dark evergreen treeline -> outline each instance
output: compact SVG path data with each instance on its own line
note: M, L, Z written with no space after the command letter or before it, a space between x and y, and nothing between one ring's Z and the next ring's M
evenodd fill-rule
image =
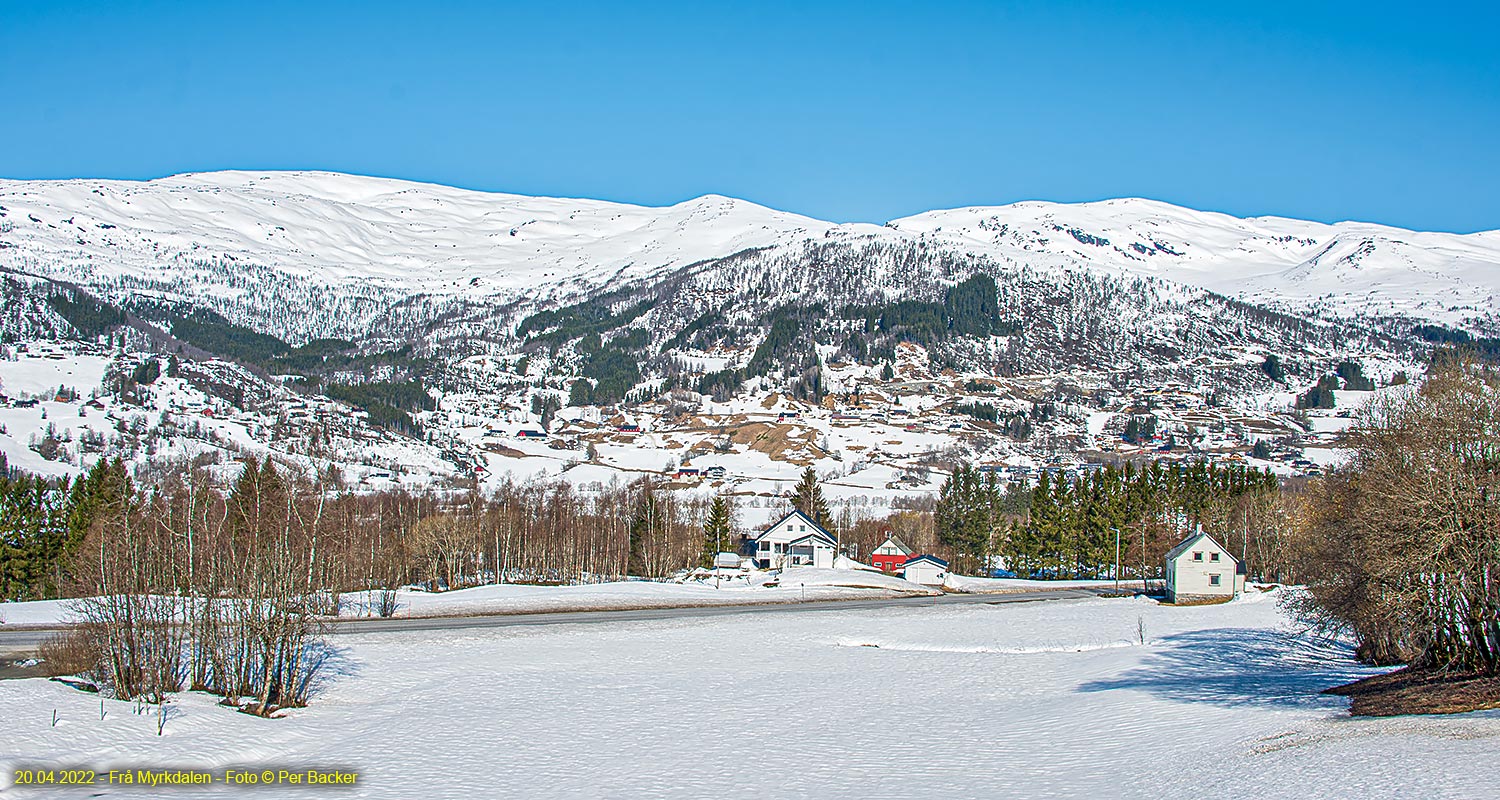
M849 319L864 319L864 332L892 334L899 341L911 341L926 345L941 341L951 336L975 336L1008 335L1017 329L1014 323L1003 318L997 301L998 288L993 278L985 273L977 273L948 289L941 302L905 300L880 305L850 306L843 310L842 316Z
M1500 338L1488 337L1475 337L1462 330L1450 329L1439 325L1426 324L1415 327L1411 333L1419 339L1439 346L1434 350L1432 358L1434 362L1452 359L1466 354L1484 361L1493 362L1500 361Z
M366 411L370 425L386 428L410 435L420 435L421 427L408 413L435 409L435 402L418 381L401 382L377 382L358 384L329 384L324 387L324 393L329 397Z
M1043 473L1034 487L1024 483L1006 483L969 466L957 469L941 490L935 515L938 537L956 553L961 571L980 571L990 556L1002 556L1007 568L1022 578L1100 578L1112 575L1118 529L1122 572L1137 578L1156 575L1165 552L1199 525L1247 557L1264 574L1274 569L1273 542L1255 540L1269 535L1263 519L1271 510L1255 506L1276 496L1279 482L1272 474L1243 467L1153 462L1150 466L1105 467L1075 478Z
M69 565L100 509L131 492L131 482L121 461L101 462L85 476L76 480L43 478L17 470L4 470L0 475L0 600L33 600L59 597L70 588L71 576Z
M964 414L979 420L995 423L998 421L998 410L993 404L975 402L954 404L953 410L957 413Z
M125 315L122 310L112 305L88 296L58 293L48 296L47 301L48 305L68 322L82 337L93 338L109 332L126 323Z
M1363 374L1361 364L1349 361L1342 361L1336 365L1334 373L1322 376L1317 384L1297 397L1297 407L1304 409L1330 409L1335 407L1335 392L1341 389L1355 391L1373 391L1376 387L1374 381Z
M596 404L601 405L621 401L641 379L640 358L636 353L647 345L645 329L635 328L605 344L597 333L586 335L576 347L583 360L580 372L588 380L575 382L571 387L570 402L574 405Z
M598 335L632 323L650 310L654 303L650 300L630 301L630 291L617 290L580 303L555 309L539 311L521 320L515 334L520 338L557 345L592 335Z

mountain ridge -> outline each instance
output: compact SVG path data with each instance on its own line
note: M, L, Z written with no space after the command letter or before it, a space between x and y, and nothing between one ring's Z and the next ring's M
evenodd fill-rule
M884 241L941 247L1007 264L1163 279L1286 311L1334 317L1431 321L1488 334L1500 327L1500 230L1464 234L1417 231L1364 222L1323 223L1275 216L1244 218L1142 198L1120 198L1069 204L1039 201L927 211L878 224L824 221L713 193L662 207L577 198L537 197L322 171L221 171L182 174L144 181L80 179L0 182L0 267L78 282L109 294L149 291L231 300L244 292L237 271L343 289L387 303L421 296L487 302L518 300L543 305L754 249L796 249L812 241Z

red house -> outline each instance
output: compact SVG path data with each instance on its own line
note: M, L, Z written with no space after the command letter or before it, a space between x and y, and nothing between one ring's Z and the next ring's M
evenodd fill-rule
M901 571L913 551L896 537L892 535L888 535L884 542L875 548L871 554L871 564L886 573L895 573Z

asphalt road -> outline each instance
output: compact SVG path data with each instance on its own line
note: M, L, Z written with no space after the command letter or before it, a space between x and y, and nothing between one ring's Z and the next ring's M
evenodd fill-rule
M901 607L924 607L961 604L996 604L1095 597L1101 593L1098 589L1059 589L995 594L950 594L927 596L709 606L671 607L621 610L599 610L448 617L364 618L339 621L332 630L334 634L396 632L570 624L625 622L710 617L762 613L793 613L839 611ZM4 647L4 634L0 632L0 650Z
M949 594L945 595L732 605L649 608L642 609L490 614L467 616L375 618L342 620L333 624L331 633L337 635L516 627L567 624L591 624L713 617L747 614L778 613L806 613L893 608L915 608L962 604L1002 604L1095 597L1106 591L1101 589L1056 589L992 594ZM44 641L62 628L25 628L0 631L0 660L0 677L20 677L6 669L8 662L34 654Z

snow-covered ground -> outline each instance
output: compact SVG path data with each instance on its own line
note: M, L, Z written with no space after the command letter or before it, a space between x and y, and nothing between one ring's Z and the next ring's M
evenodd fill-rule
M139 403L126 403L107 390L105 377L112 369L125 373L150 358L165 366L160 356L111 350L86 341L29 341L16 344L16 351L0 359L0 394L16 402L0 402L0 452L11 466L45 476L78 475L101 458L119 456L135 467L168 460L208 457L210 463L233 465L238 457L276 455L281 463L311 474L335 464L356 490L428 487L452 475L455 468L424 442L369 428L346 407L323 398L304 398L224 361L200 363L190 369L231 384L240 383L267 394L265 401L240 409L186 379L163 374L147 387L138 389ZM318 458L308 454L306 443L312 429L328 436ZM58 441L51 458L44 458L39 443L50 434ZM237 465L218 470L225 480L237 473Z
M132 704L107 701L101 722L97 697L42 680L0 681L0 780L20 764L109 766L344 768L360 775L348 797L1074 797L1483 797L1500 793L1500 772L1488 768L1500 738L1500 711L1436 718L1350 719L1343 699L1317 694L1327 686L1367 674L1341 646L1322 643L1288 626L1270 593L1219 606L1175 608L1133 599L732 615L698 619L337 637L333 674L311 706L271 721L238 714L191 693L176 701L160 738L153 717L135 715ZM327 797L328 789L284 785L260 791L280 797ZM172 797L233 796L245 789L175 789ZM159 796L162 790L98 787L104 796ZM13 786L0 792L20 799L61 794Z

